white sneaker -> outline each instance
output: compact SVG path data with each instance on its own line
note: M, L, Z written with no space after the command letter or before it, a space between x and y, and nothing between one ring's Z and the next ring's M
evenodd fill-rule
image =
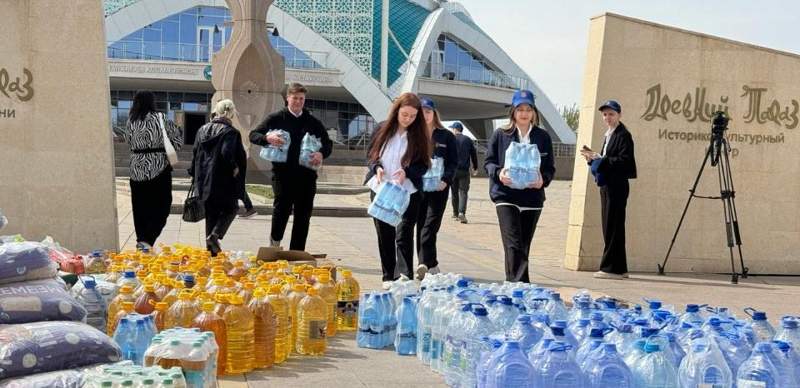
M429 269L428 269L427 273L430 274L439 274L441 272L437 265L436 266Z
M382 284L382 288L385 290L389 290L392 286L393 282L391 281L384 281Z
M416 270L416 279L420 281L422 281L423 280L425 276L429 271L428 267L424 264L419 264Z
M281 241L276 241L271 238L270 239L270 247L280 247L281 245Z
M609 273L602 271L598 271L594 273L593 277L599 279L603 279L620 280L624 278L624 276L619 274Z

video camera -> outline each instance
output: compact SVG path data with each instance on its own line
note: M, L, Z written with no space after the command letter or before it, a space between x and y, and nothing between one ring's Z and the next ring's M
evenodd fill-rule
M715 139L722 139L724 131L728 129L728 124L730 120L729 116L724 111L718 111L714 113L712 120L712 134Z

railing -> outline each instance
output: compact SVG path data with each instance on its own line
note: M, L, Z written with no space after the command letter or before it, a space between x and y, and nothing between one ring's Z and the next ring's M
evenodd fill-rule
M456 81L512 89L529 89L530 81L525 77L513 76L497 71L490 70L483 68L449 65L439 62L434 62L424 61L419 63L419 67L423 69L422 76L430 79Z

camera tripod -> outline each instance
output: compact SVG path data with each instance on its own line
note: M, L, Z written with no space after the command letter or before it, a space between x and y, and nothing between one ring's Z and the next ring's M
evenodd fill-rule
M730 147L721 130L712 134L712 139L704 158L703 162L691 189L689 190L690 194L662 264L657 264L659 275L664 275L665 268L671 252L691 202L693 198L710 199L721 199L723 204L724 220L731 265L731 284L737 284L739 276L746 279L749 271L745 266L741 246L741 238L735 201L735 192L729 158ZM695 193L705 167L710 160L712 167L717 167L720 192L720 196L700 196ZM737 272L734 259L734 244L738 249L738 254L742 272Z

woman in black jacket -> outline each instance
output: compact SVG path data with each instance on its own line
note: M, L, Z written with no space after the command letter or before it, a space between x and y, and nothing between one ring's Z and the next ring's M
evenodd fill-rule
M410 278L414 252L413 231L418 212L422 187L422 177L430 166L430 143L426 133L420 100L414 93L403 93L395 101L390 111L387 120L381 124L374 134L368 152L369 169L365 181L375 195L381 182L388 179L402 186L411 193L410 203L397 228L378 220L374 220L377 234L383 277L383 287L387 289L396 278L398 254L407 272L403 274Z
M419 263L416 270L417 279L422 280L427 273L439 273L436 244L438 232L440 228L447 202L448 194L448 188L452 183L458 162L458 153L455 135L444 127L440 120L439 115L432 100L422 97L421 103L427 131L427 135L432 144L432 157L444 159L444 172L436 192L421 192L421 201L416 226L416 245ZM398 265L401 274L410 274L410 269L404 267L404 263L399 261Z
M240 132L232 126L232 119L235 112L235 106L231 100L222 100L217 103L213 112L213 120L199 129L195 142L193 159L189 172L193 177L196 193L205 206L206 226L206 242L208 250L215 256L221 251L219 240L223 239L238 210L238 199L244 188L246 161L246 155L242 142Z
M548 186L555 174L555 170L551 139L545 130L538 127L539 115L535 105L533 94L527 90L519 90L513 96L509 124L505 127L496 129L488 143L485 167L490 180L490 197L495 204L504 248L506 280L513 281L529 282L528 266L530 246L545 199L544 188ZM528 144L536 144L541 157L539 179L524 189L515 189L510 187L512 183L507 170L505 160L505 152L513 141Z

